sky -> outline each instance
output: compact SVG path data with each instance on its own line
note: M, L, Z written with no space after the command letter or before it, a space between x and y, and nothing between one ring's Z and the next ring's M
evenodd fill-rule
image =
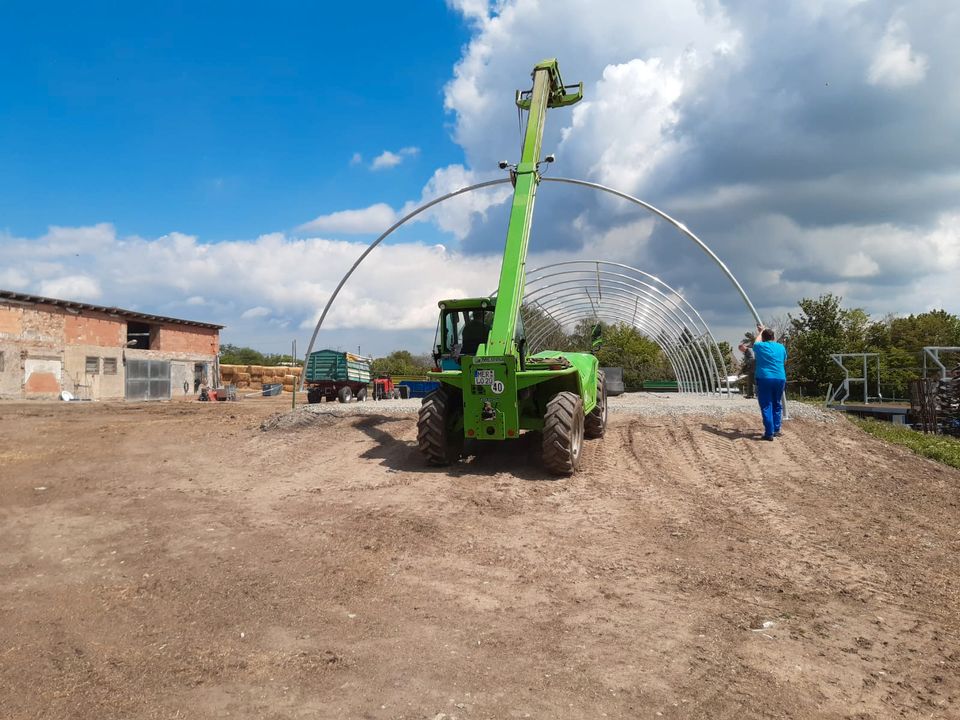
M504 177L496 162L518 160L520 137L513 91L529 87L531 67L542 58L557 57L566 83L584 81L584 101L548 114L543 150L558 157L548 174L603 183L646 200L685 223L728 265L766 321L795 312L797 299L833 292L877 318L941 308L960 313L960 133L960 88L953 77L960 64L960 6L931 0L785 0L773 4L734 0L439 0L414 4L220 3L3 3L0 18L0 288L221 324L222 341L274 353L306 345L320 312L344 274L375 237L419 204L472 183ZM484 295L496 287L510 195L502 186L449 200L403 226L367 259L341 290L317 343L380 355L398 347L426 353L432 340L439 298ZM544 183L538 197L528 266L573 259L621 261L663 278L703 314L719 339L736 340L753 320L730 283L691 242L631 205L591 191Z

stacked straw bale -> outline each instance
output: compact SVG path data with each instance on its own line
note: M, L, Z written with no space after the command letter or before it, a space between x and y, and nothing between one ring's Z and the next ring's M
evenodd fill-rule
M219 367L222 385L234 385L239 389L245 389L262 390L264 385L275 384L282 384L284 392L292 392L300 377L302 369L298 367L274 366L251 366L223 364Z

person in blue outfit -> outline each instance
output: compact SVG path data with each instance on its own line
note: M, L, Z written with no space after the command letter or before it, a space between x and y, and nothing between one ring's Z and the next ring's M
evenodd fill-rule
M757 328L758 333L753 348L755 359L755 377L756 391L764 426L763 440L772 441L774 437L781 435L782 401L786 382L785 363L787 356L786 348L781 343L775 342L775 335L773 330L758 323Z

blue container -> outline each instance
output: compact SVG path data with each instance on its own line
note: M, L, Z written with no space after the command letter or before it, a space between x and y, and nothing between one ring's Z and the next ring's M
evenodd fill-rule
M400 381L399 385L409 387L409 397L414 398L422 398L440 386L439 381Z
M282 390L282 384L277 383L275 384L264 384L262 387L262 396L274 396L279 395Z

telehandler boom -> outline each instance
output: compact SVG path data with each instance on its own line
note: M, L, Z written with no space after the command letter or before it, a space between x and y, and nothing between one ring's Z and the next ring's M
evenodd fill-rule
M514 191L497 293L494 297L441 300L439 326L434 355L438 370L429 374L442 385L424 399L418 418L418 446L431 464L453 463L461 456L465 437L483 442L517 439L524 430L542 432L543 461L547 469L556 474L571 474L579 469L584 437L601 437L605 430L607 414L605 386L595 357L588 353L545 351L527 357L520 309L524 293L526 260L541 162L552 162L552 157L539 158L547 109L571 105L582 99L582 85L563 86L556 59L548 59L534 66L532 90L516 93L516 105L529 111L520 162L513 166L501 162L502 169L510 168Z

